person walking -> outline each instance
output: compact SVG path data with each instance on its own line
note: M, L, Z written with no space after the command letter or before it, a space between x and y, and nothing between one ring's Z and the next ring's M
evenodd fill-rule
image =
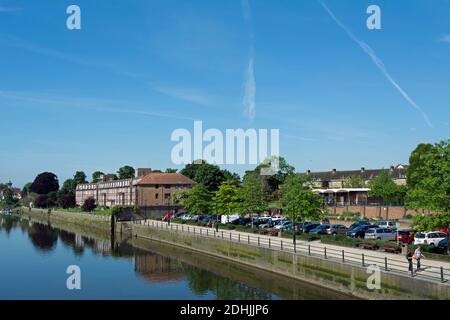
M416 251L415 249L414 258L416 259L417 263L417 267L416 272L422 271L421 266L421 258L425 258L425 256L423 255L420 247L417 247Z
M413 264L413 255L410 249L407 249L406 258L408 260L409 266L409 270L411 273L411 275L414 275Z

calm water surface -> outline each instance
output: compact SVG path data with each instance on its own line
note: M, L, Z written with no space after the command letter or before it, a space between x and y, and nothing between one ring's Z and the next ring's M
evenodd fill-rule
M82 234L73 231L73 227L57 228L48 223L34 222L28 218L0 217L0 299L238 299L347 299L348 297L327 289L320 288L284 277L261 271L256 271L238 264L203 255L187 250L155 242L131 239L110 239L107 234L93 232L89 234L82 229ZM69 265L78 265L81 269L81 290L67 290L66 283L68 276L65 271Z

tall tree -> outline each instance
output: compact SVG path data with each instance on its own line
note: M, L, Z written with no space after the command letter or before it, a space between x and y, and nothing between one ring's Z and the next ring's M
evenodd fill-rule
M44 172L44 173L39 174L35 179L30 187L30 192L33 192L39 194L47 194L53 191L58 191L59 189L59 183L56 175L52 173L48 172Z
M22 189L21 193L21 197L24 198L28 196L30 192L30 188L32 184L32 183L28 182L30 183L26 183Z
M430 149L427 147L421 147L427 151L420 152L419 160L415 162L415 167L408 169L409 181L409 188L407 196L408 201L407 206L414 209L428 209L433 211L450 212L450 139L436 144ZM414 153L417 155L417 148Z
M135 171L133 167L126 165L120 168L119 169L117 173L118 179L127 179L134 178L135 176Z
M227 215L239 213L242 208L242 201L240 195L240 190L234 181L227 180L222 183L217 191L215 191L213 198L213 206L215 213Z
M262 181L256 173L245 175L241 190L242 206L243 212L249 214L256 213L260 213L264 212L267 208L267 194L264 190L264 187Z
M167 173L175 173L179 170L172 168L168 168L164 171Z
M379 197L383 198L384 202L391 205L393 201L398 200L399 194L399 188L392 179L389 174L389 170L382 170L381 173L369 182L369 189L370 187L369 196L372 197Z
M203 185L211 192L218 190L220 184L229 178L232 179L237 177L226 170L222 170L216 165L209 164L203 160L199 163L194 162L185 166L180 172L182 174L186 176L196 182Z
M100 181L100 178L103 174L104 176L104 173L100 171L95 171L92 175L92 183L96 183Z
M424 144L422 143L417 146L415 150L411 154L409 160L409 165L406 171L408 187L414 188L417 183L422 180L422 172L421 168L422 168L426 165L425 163L427 156L433 152L434 148L433 144Z
M200 184L195 184L191 190L186 193L181 202L183 207L187 210L189 214L195 214L193 215L201 214L205 214L211 211L211 207L212 195L204 185Z
M281 198L280 199L283 210L289 218L293 226L300 221L304 223L307 219L316 220L320 218L322 214L322 210L324 207L324 202L322 196L313 192L311 186L311 182L309 177L305 175L292 174L287 176L284 183L280 187ZM294 244L296 240L294 231L293 236Z
M283 157L277 157L273 156L266 159L252 171L247 171L245 175L256 173L260 178L264 186L264 190L270 194L275 196L277 194L276 192L281 184L283 184L287 176L291 175L295 172L295 168L289 164L287 162ZM277 171L272 172L275 167L276 163L278 166Z

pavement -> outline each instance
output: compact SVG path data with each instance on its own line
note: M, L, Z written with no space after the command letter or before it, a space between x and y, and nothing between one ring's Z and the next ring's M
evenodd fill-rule
M386 252L341 246L329 244L324 244L319 241L314 241L310 242L297 240L295 247L292 239L250 233L231 230L220 229L216 233L215 228L205 227L174 223L170 223L152 220L142 220L135 223L176 231L193 233L200 236L222 239L225 241L232 241L260 247L264 247L276 250L292 252L299 254L308 255L330 259L350 264L362 266L376 265L380 267L381 271L392 272L398 273L407 276L411 276L408 270L408 264L405 255ZM425 280L441 282L443 276L446 284L450 286L450 262L439 261L426 258L426 253L424 253L425 258L421 260L422 271L415 273L413 277L418 277ZM417 263L414 259L414 269Z

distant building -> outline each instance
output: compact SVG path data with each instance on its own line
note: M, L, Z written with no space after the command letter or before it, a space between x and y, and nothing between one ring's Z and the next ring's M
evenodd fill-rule
M7 188L11 190L13 194L13 197L17 199L21 199L21 190L22 189L13 187L13 185L11 181L7 182L9 183L6 183L4 188L0 188L0 201L4 199L4 192L6 188Z
M77 185L76 190L76 201L77 205L82 205L87 198L95 198L97 205L106 206L110 207L115 205L132 206L174 206L173 195L177 190L184 189L189 189L193 186L193 181L186 177L178 173L166 173L154 172L148 168L136 168L135 178L129 179L113 180L115 175L104 175L100 177L101 181L94 183L86 183Z
M305 173L312 178L313 187L315 192L323 195L325 199L325 203L330 206L336 205L340 206L349 205L359 205L382 204L384 199L376 198L372 198L368 196L370 189L368 188L369 182L377 176L384 170L388 170L389 174L394 182L399 186L406 185L406 170L408 166L404 165L398 165L396 166L392 166L388 169L365 169L364 167L359 170L353 170L339 171L333 168L331 171L319 172L312 172L309 170ZM363 186L356 188L351 188L345 185L347 180L354 176L359 176L363 182Z

